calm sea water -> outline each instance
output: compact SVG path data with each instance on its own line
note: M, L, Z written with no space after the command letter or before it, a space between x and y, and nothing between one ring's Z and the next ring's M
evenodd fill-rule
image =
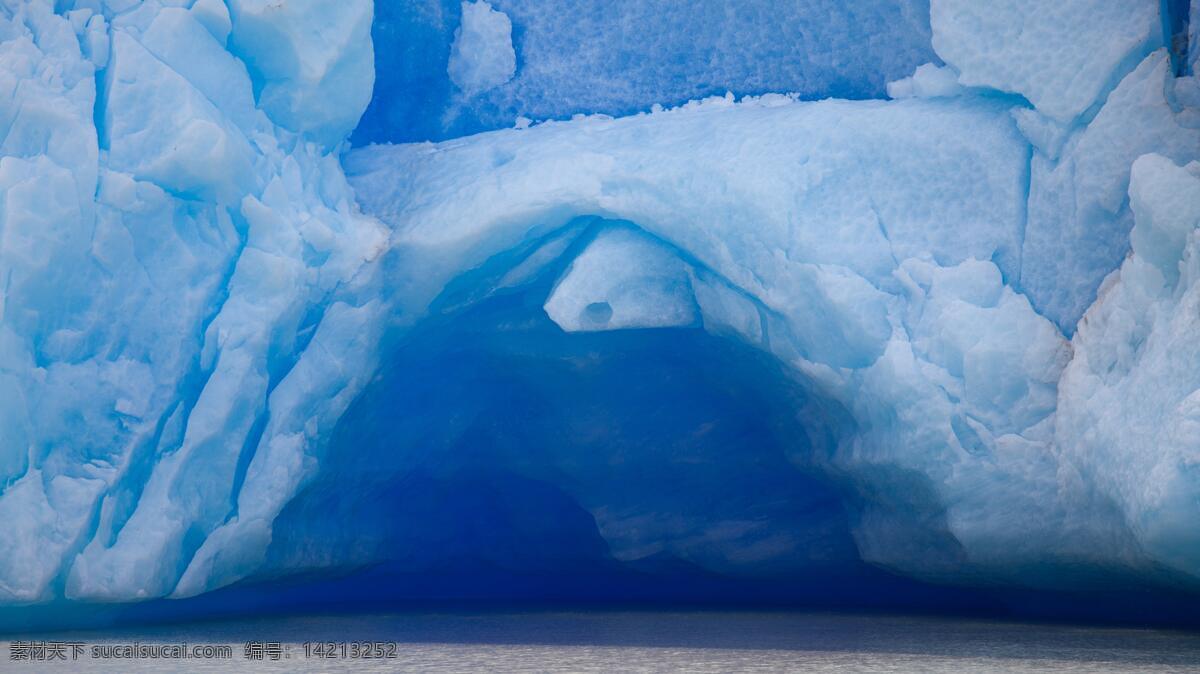
M0 670L18 672L408 672L659 672L810 671L833 672L1200 672L1200 634L1160 630L1061 626L954 619L776 612L459 612L282 618L25 636L4 643ZM105 659L95 656L107 647L135 646L141 649L169 644L186 644L186 648L228 646L229 659ZM31 643L33 648L77 643L78 659L50 663L11 659Z

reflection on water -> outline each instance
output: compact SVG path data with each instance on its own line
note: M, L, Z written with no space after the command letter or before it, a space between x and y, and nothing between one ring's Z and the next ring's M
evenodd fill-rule
M571 671L677 671L700 672L755 671L939 672L982 671L1053 672L1200 671L1200 634L1159 630L1026 624L957 619L778 612L575 612L547 611L539 612L430 612L377 615L295 617L41 635L22 635L6 642L0 670L40 672L198 672ZM218 655L227 644L231 659L104 659L136 644L142 653L167 653L163 645L182 645ZM29 647L58 649L58 644L77 644L78 659L49 662L16 661Z

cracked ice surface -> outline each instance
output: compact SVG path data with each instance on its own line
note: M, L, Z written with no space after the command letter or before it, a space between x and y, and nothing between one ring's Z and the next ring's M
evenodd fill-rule
M320 411L334 417L370 368L370 328L355 334L360 348L321 348L326 339L363 321L373 305L366 262L379 254L386 235L377 221L359 214L337 160L305 135L291 134L255 104L251 76L236 46L238 31L253 23L235 2L232 52L226 48L231 18L220 3L198 3L190 9L145 4L98 13L84 7L56 16L47 2L6 3L0 15L6 96L0 180L4 186L3 248L4 301L0 343L4 461L0 514L16 523L0 545L0 591L8 602L47 598L57 578L67 597L123 599L161 595L175 588L181 563L194 554L196 532L211 530L227 518L234 475L258 470L267 454L256 447L301 447L321 437ZM336 115L335 137L346 135L369 98L369 75ZM370 4L361 4L343 9L346 26L370 25ZM301 78L286 81L297 96L325 83ZM247 469L246 451L262 458ZM325 33L336 44L338 23Z
M238 580L375 562L387 549L323 550L303 538L308 520L287 509L308 498L360 505L327 450L337 424L370 387L388 351L456 307L517 295L553 337L705 330L772 358L832 420L822 441L806 407L791 430L812 435L786 457L846 498L853 556L924 581L1078 587L1092 568L1195 591L1200 578L1198 446L1200 153L1200 85L1172 74L1155 2L1069 1L1043 16L1022 2L932 2L932 44L944 65L924 65L886 89L898 100L800 101L797 96L719 97L617 119L595 115L425 144L371 146L340 154L372 95L371 3L233 1L65 3L3 1L0 16L0 520L0 601L127 600L198 595ZM627 559L666 547L640 533L650 529L719 571L758 572L794 549L795 536L752 534L740 510L721 522L621 512L618 499L566 460L562 493L538 496L566 513L554 526L584 526L586 535L551 542ZM501 92L546 63L521 52L522 3L495 3L511 21L479 2L460 51L459 86ZM412 447L364 449L383 463L402 460ZM416 422L393 409L361 418ZM585 371L589 361L573 352L559 359ZM549 77L549 92L572 87Z

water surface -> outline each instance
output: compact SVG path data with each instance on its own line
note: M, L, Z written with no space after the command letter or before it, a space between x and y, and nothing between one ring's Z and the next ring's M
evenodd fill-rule
M713 672L743 671L928 672L994 671L1015 672L1200 672L1200 634L1167 630L1069 626L926 617L747 611L598 611L444 612L294 617L16 636L17 646L33 641L81 643L84 651L76 661L36 662L12 660L14 640L5 641L0 670L39 672L291 672L494 671L649 672L668 671ZM141 644L229 645L230 659L101 659L90 656L94 646ZM341 649L342 642L370 643L380 657L355 659Z

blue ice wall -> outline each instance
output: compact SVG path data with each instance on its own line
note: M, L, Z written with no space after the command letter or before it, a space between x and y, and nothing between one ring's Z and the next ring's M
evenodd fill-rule
M455 33L461 26L461 0L389 0L378 2L372 36L377 48L375 95L352 139L355 144L443 139L512 125L519 115L532 119L565 118L577 113L622 115L729 91L739 95L792 91L807 99L838 97L857 99L884 97L886 82L909 75L920 63L939 62L930 45L928 0L818 0L789 3L758 0L703 0L685 3L650 0L498 0L490 5L510 18L517 66L511 81L468 97L446 75Z

